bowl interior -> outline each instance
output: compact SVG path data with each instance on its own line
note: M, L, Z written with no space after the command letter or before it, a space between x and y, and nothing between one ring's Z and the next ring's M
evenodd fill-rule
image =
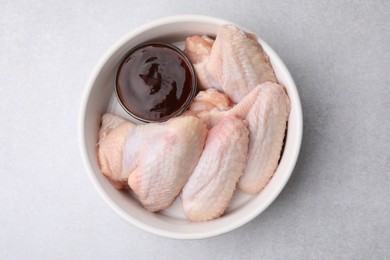
M286 87L292 106L289 118L287 136L284 151L279 165L274 175L266 187L257 196L249 196L239 191L235 193L233 200L227 211L221 218L206 222L190 222L186 220L182 212L179 199L168 209L160 213L151 213L147 211L127 192L116 190L100 172L96 156L96 143L102 115L106 112L112 112L135 122L121 107L116 99L114 91L114 80L117 68L124 55L134 46L147 41L164 41L182 47L185 37L196 34L215 35L219 27L224 24L232 24L230 22L214 18L199 16L177 16L160 20L146 25L131 33L115 45L105 56L95 70L90 79L82 107L80 123L81 129L80 139L82 152L92 181L101 195L106 201L117 213L130 222L152 233L168 237L181 239L210 237L230 231L246 223L262 212L276 197L285 185L295 165L300 148L302 131L302 115L299 97L294 83L286 67L277 55L264 41L260 40L264 49L269 56L279 82Z

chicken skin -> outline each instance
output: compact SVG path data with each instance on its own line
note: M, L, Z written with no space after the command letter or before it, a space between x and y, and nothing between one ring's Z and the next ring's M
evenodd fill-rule
M184 187L181 195L184 212L188 219L194 221L204 221L217 218L223 214L229 203L236 188L237 181L242 174L247 160L248 144L248 130L243 121L233 116L226 116L219 123L210 130L206 141L204 150L198 163L193 173L187 183Z
M268 57L254 34L244 32L233 25L223 25L219 30L213 44L203 38L196 36L192 36L187 38L184 51L194 65L200 85L203 89L212 88L222 91L236 104L240 101L254 88L259 84L268 81L277 83L277 80Z
M235 107L230 112L236 115L244 117L248 123L249 135L249 145L247 165L246 165L243 176L239 179L239 188L243 191L250 194L257 194L263 189L273 175L278 165L279 157L280 159L287 123L288 117L290 110L290 101L283 87L274 83L263 83L257 87Z
M247 165L239 182L240 189L249 194L257 194L269 181L276 169L278 164L285 134L286 124L290 110L290 101L283 87L277 83L266 82L256 87L236 105L228 111L222 111L215 107L204 111L198 110L193 112L202 120L207 124L209 129L216 125L227 115L232 115L247 121L249 132L249 148Z
M194 169L201 155L207 133L206 125L198 118L191 116L176 117L163 123L152 123L145 125L136 125L112 114L104 114L98 152L101 171L114 182L122 184L127 183L134 192L141 203L148 210L153 212L168 208L187 181Z

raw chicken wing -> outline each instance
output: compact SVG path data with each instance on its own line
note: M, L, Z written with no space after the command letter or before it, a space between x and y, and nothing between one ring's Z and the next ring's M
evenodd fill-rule
M126 181L134 192L144 207L150 211L158 211L167 208L173 201L189 178L198 161L202 151L207 133L206 125L198 118L191 116L184 116L171 119L163 123L152 123L145 125L135 125L127 121L116 124L110 124L109 128L113 128L103 139L99 141L99 155L100 167L103 173L111 179L122 183ZM107 129L105 123L114 121L120 121L120 117L110 114L103 115L103 122L102 129ZM115 131L124 124L127 126L126 130L119 131ZM120 140L108 144L108 140ZM103 130L102 133L108 132Z
M249 132L249 144L248 161L244 173L239 182L240 189L249 194L256 194L266 185L276 170L281 151L285 134L286 124L290 110L290 101L283 87L278 84L269 82L266 82L259 85L250 92L247 96L231 109L227 111L222 111L216 108L206 111L197 111L197 116L208 125L209 129L216 125L227 115L233 115L247 121Z
M209 131L204 150L198 163L193 173L187 183L184 187L181 195L185 215L189 220L196 221L203 221L217 218L223 214L231 199L238 180L242 174L247 159L248 143L248 131L243 121L233 116L226 116L218 124Z
M257 87L235 107L230 111L234 114L245 118L248 123L249 135L249 147L247 164L243 175L239 181L239 188L245 192L251 194L255 194L264 188L276 170L281 153L287 124L288 117L290 110L290 101L283 87L274 83L264 83Z
M238 103L242 99L254 88L259 84L268 81L277 82L277 80L268 57L260 44L257 40L255 35L244 32L232 25L223 25L219 30L217 34L216 39L212 46L208 41L198 36L187 37L185 52L194 65L198 78L200 84L202 88L215 88L224 92L234 103Z

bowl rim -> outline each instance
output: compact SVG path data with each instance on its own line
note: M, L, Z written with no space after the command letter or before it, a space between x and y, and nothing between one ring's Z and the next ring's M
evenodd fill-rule
M276 199L287 183L295 166L301 149L303 126L303 120L302 109L297 87L289 71L277 53L265 42L260 37L259 40L268 55L273 57L273 63L278 63L278 66L285 72L286 76L285 80L291 87L289 93L290 99L294 99L296 131L293 137L296 141L297 145L293 147L293 152L289 161L288 169L284 172L285 176L263 205L263 206L251 211L240 219L220 228L207 231L202 231L189 233L170 231L153 227L146 224L130 215L117 205L117 203L110 198L100 185L88 157L88 153L86 147L86 141L84 135L85 131L86 113L90 94L96 80L101 70L113 54L122 46L133 37L156 26L164 24L183 22L203 22L219 24L233 24L244 30L249 31L244 27L233 22L214 17L202 15L173 15L148 22L127 33L110 47L100 59L90 75L83 93L79 112L78 131L79 143L82 159L86 168L89 178L92 182L94 187L106 203L120 216L128 222L150 233L164 237L176 239L202 239L217 236L234 230L248 223L264 211Z

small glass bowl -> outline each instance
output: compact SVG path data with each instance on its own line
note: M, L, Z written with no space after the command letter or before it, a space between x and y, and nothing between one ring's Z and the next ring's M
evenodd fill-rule
M115 94L118 101L124 110L132 117L138 120L146 123L153 122L162 122L174 117L178 116L188 109L194 98L197 92L197 79L195 71L193 66L191 62L182 50L172 44L167 43L163 42L146 42L136 46L126 53L120 63L115 76ZM157 119L144 118L136 114L128 107L120 94L119 86L118 81L119 75L123 66L127 61L130 56L140 49L150 46L158 46L156 45L165 47L170 49L177 53L184 61L187 67L190 72L192 80L191 85L191 89L187 97L185 102L180 108L165 116Z

